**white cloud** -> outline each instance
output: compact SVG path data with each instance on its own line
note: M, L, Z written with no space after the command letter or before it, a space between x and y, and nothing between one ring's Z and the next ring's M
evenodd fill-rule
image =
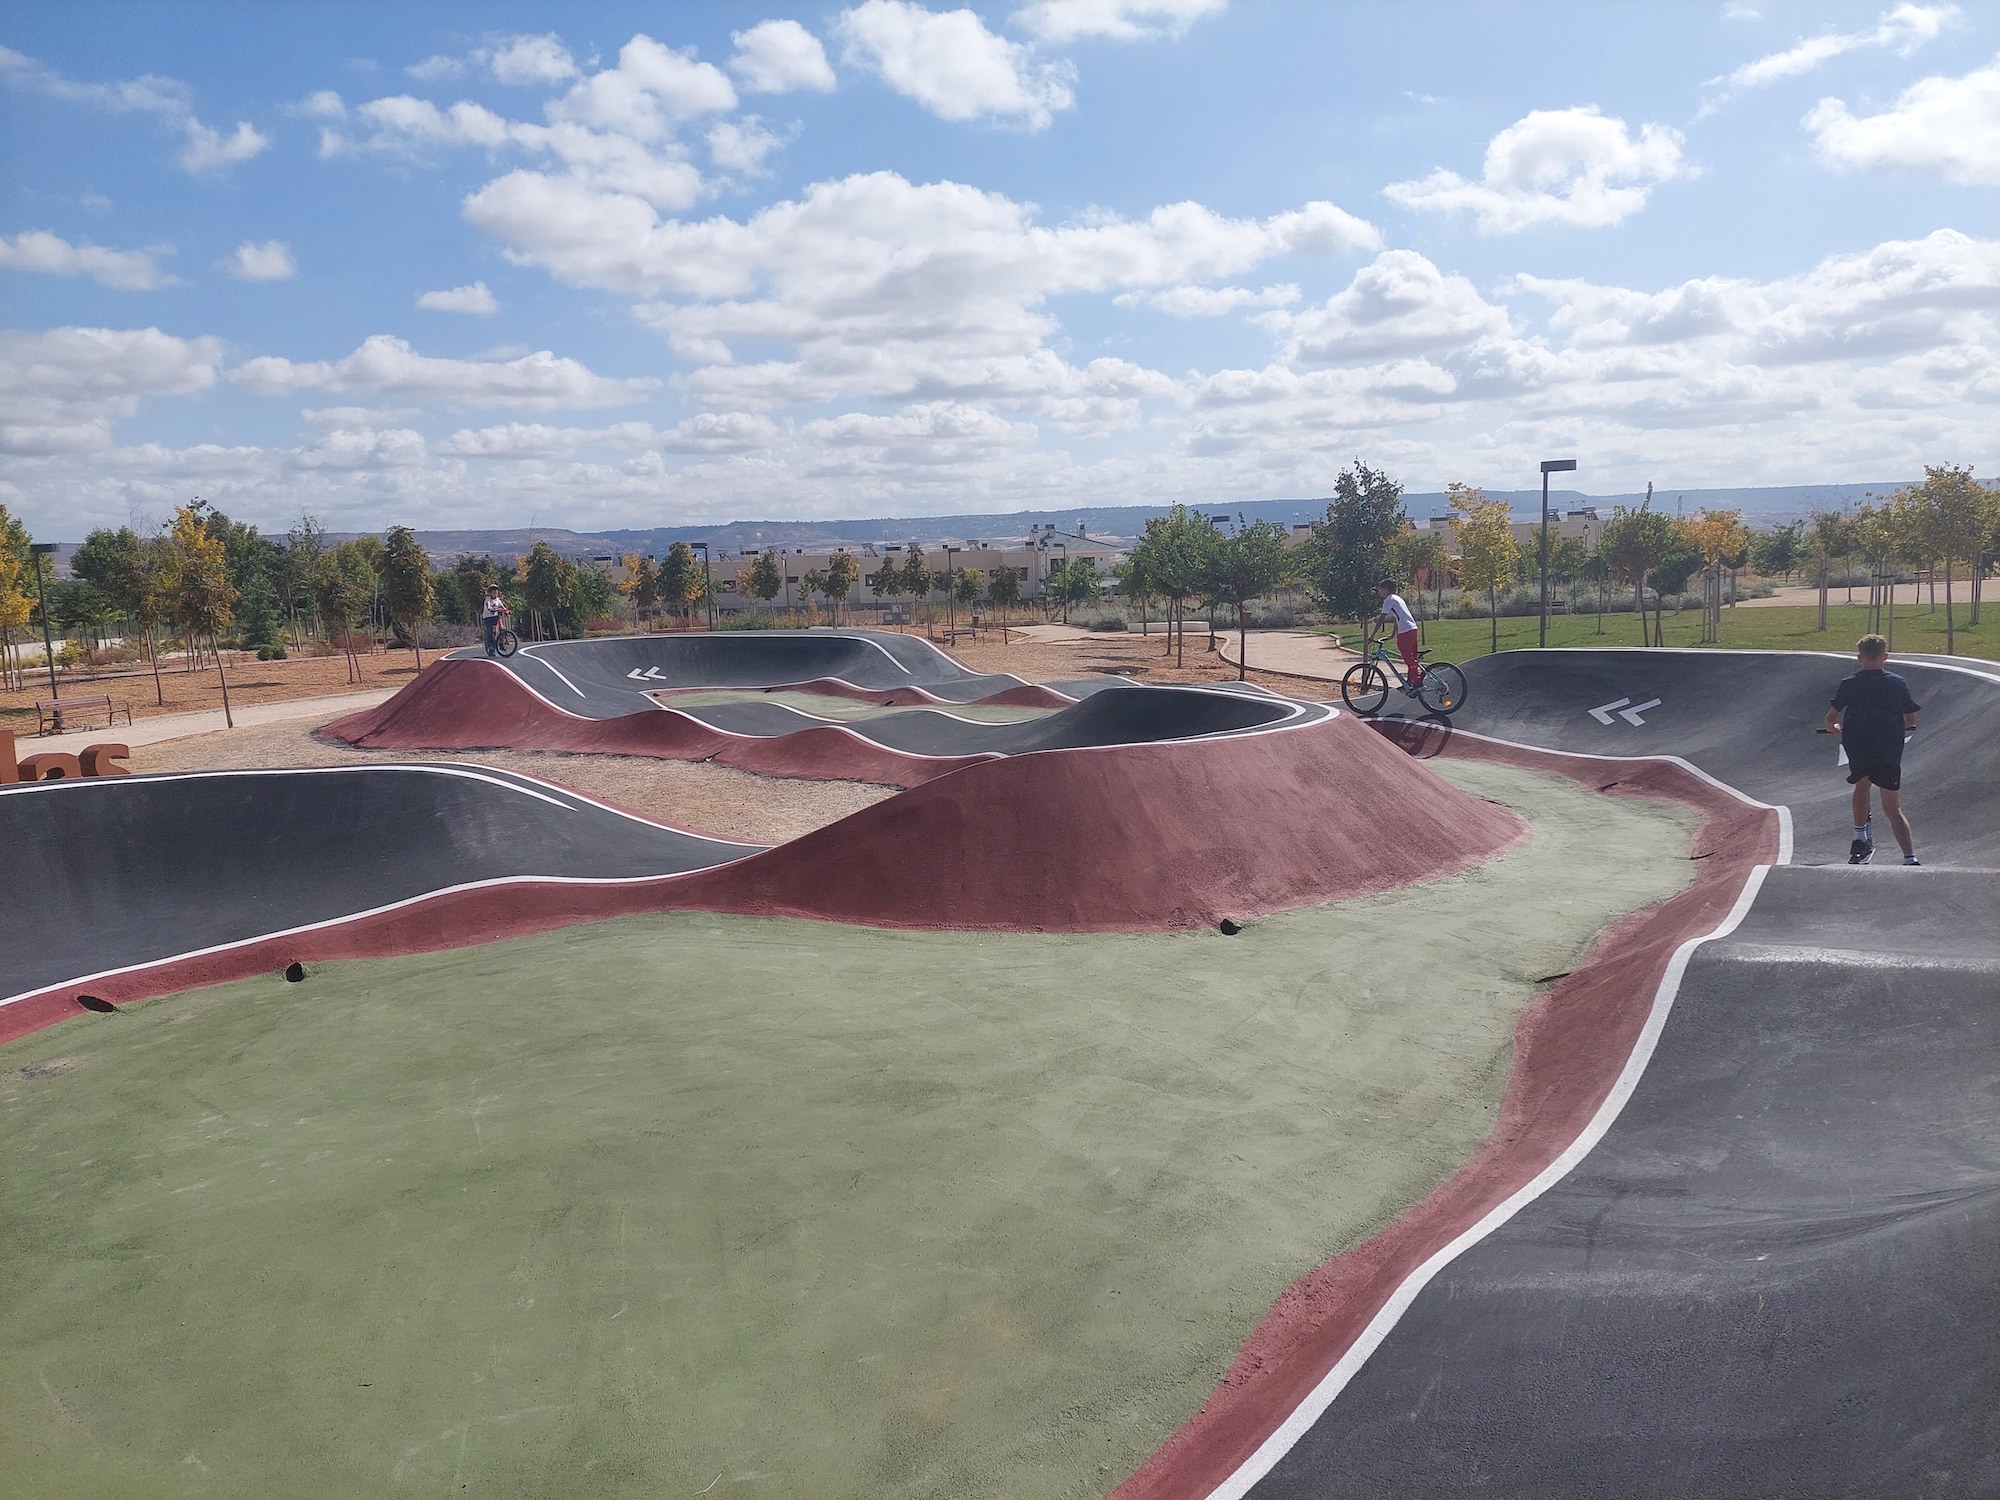
M711 64L696 61L693 48L675 50L638 33L621 48L617 66L589 76L548 108L552 120L571 122L648 142L666 138L680 120L736 108L737 98L727 76Z
M1423 255L1411 250L1388 250L1358 272L1349 286L1320 306L1299 312L1267 314L1265 324L1287 336L1285 356L1290 362L1307 365L1351 365L1440 354L1509 335L1512 327L1506 310L1488 303L1465 277L1444 274Z
M841 13L834 26L845 42L845 60L876 75L888 86L946 121L989 119L1012 122L1037 130L1050 124L1054 113L1073 107L1074 69L1067 62L1039 62L1028 48L993 34L970 8L938 13L906 0L864 0L864 4Z
M384 427L407 423L421 414L419 408L372 408L357 406L320 407L301 410L301 418L316 425L347 428Z
M439 53L406 68L405 73L422 81L431 82L462 75L466 69L462 59Z
M1548 223L1592 228L1616 225L1644 207L1654 186L1695 174L1680 153L1681 134L1657 124L1645 124L1635 138L1623 120L1603 116L1595 106L1534 112L1497 134L1487 148L1482 180L1473 183L1442 167L1423 179L1390 184L1383 192L1393 203L1416 212L1474 213L1481 233L1514 233Z
M333 90L319 90L295 107L295 112L308 118L327 120L337 120L346 117L346 106L340 94Z
M533 409L584 408L624 404L640 399L660 383L650 378L624 380L595 375L579 362L541 351L507 361L450 359L421 356L405 342L388 335L373 335L343 361L298 363L270 355L251 359L231 372L230 379L260 394L279 395L305 390L364 391L461 407L511 407Z
M128 290L150 290L173 281L160 270L154 259L159 250L114 250L85 243L71 244L50 231L28 230L10 239L0 234L0 269L68 276L86 276L104 286Z
M1121 41L1181 36L1196 19L1224 11L1229 0L1035 0L1014 13L1014 22L1046 44L1061 44L1087 37L1103 37Z
M1984 67L1958 78L1929 77L1904 90L1893 107L1878 114L1856 117L1840 99L1823 98L1804 119L1821 160L1833 168L1851 170L1903 169L1939 175L1957 182L2000 187L2000 58Z
M745 413L701 413L665 430L643 421L619 423L599 428L557 427L547 424L514 422L477 429L459 429L438 444L437 452L459 457L513 460L563 456L585 447L649 448L681 454L739 453L770 447L786 439L785 429L764 415Z
M96 450L109 445L113 422L132 416L147 399L199 393L213 385L221 357L221 341L211 338L184 340L151 328L136 330L65 327L39 332L0 330L0 450L28 455Z
M721 170L751 175L760 173L765 156L785 144L781 138L764 127L756 116L747 116L737 120L719 121L709 129L706 137L712 161Z
M1868 31L1847 33L1829 32L1801 40L1792 46L1740 66L1728 74L1708 81L1708 86L1734 91L1760 87L1810 72L1835 57L1860 49L1893 48L1906 55L1935 37L1959 15L1958 6L1903 3L1884 13L1875 27Z
M291 279L297 273L297 265L285 242L273 239L260 244L245 241L218 265L234 279L250 281L279 281Z
M13 87L29 89L68 102L118 113L149 113L183 134L186 143L178 159L183 168L195 176L214 172L256 156L269 147L271 138L242 121L227 136L200 121L193 113L190 90L182 81L152 75L108 84L80 83L64 78L35 60L0 46L0 78Z
M486 316L498 311L498 303L484 281L480 280L465 286L422 293L416 299L417 306L423 309Z
M404 468L423 464L427 456L426 443L421 434L413 429L378 430L370 427L335 429L313 444L296 452L292 457L293 465L303 469L329 469L342 470Z
M475 53L475 57L500 83L512 85L544 84L561 82L578 75L578 66L555 33L539 35L520 34L505 38Z
M1149 292L1124 293L1114 298L1115 304L1124 307L1147 306L1173 317L1188 318L1221 316L1245 307L1268 308L1287 306L1299 300L1300 288L1294 284L1280 284L1254 291L1243 287L1176 286Z
M1725 21L1744 23L1761 21L1763 17L1761 11L1741 0L1732 0L1723 6L1722 17Z
M748 93L780 93L798 90L833 91L837 81L819 40L796 20L766 20L744 31L731 33L736 50L727 64Z

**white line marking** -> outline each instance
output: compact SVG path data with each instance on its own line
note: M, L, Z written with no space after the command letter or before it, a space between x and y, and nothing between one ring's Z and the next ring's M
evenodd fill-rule
M1749 910L1771 866L1755 866L1725 920L1709 933L1683 942L1676 950L1657 987L1647 1021L1612 1090L1586 1127L1564 1152L1531 1181L1420 1265L1403 1281L1338 1362L1271 1436L1209 1495L1209 1500L1241 1500L1318 1421L1428 1284L1453 1261L1484 1240L1569 1174L1602 1139L1632 1096L1660 1038L1694 950L1735 930Z
M530 646L521 648L522 654L553 673L579 697L587 699L587 695L579 688L562 672L537 654L538 647Z
M67 788L141 786L165 781L208 778L362 773L371 771L431 773L481 781L548 803L570 813L578 810L572 805L540 791L521 786L487 770L448 763L438 764L372 763L362 765L277 768L247 768L227 770L156 773L34 782L0 787L0 796Z
M1643 703L1621 710L1619 716L1635 727L1641 726L1646 722L1639 716L1645 711L1661 705L1662 699L1655 698Z
M1630 703L1631 700L1628 695L1586 711L1601 724L1608 727L1612 722L1611 713Z

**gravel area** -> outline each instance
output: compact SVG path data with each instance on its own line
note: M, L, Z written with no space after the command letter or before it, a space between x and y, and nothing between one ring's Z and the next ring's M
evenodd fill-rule
M711 764L628 756L567 754L535 751L425 752L360 750L315 738L311 720L242 728L135 747L128 765L136 772L147 772L355 764L364 762L471 761L555 782L630 811L692 831L763 843L786 842L896 794L894 788L848 781L814 781L767 777Z

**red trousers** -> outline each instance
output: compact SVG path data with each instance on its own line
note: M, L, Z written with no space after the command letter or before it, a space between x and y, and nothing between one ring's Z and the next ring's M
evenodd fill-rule
M1409 684L1414 686L1422 680L1422 670L1418 659L1419 633L1416 629L1397 633L1396 644L1403 661Z

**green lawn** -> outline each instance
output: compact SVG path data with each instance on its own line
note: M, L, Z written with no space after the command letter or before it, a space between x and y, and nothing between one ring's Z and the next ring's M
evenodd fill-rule
M1376 1231L1458 1168L1491 1127L1508 1075L1515 1015L1620 915L1684 887L1691 816L1676 804L1602 797L1557 777L1446 761L1440 775L1528 814L1535 837L1481 868L1418 888L1270 917L1235 936L921 933L684 912L589 925L454 952L316 966L301 985L265 977L81 1018L0 1048L0 1488L10 1500L440 1496L1009 1500L1102 1495L1198 1407L1277 1294L1314 1264Z
M1718 645L1724 648L1834 651L1847 654L1868 628L1865 606L1834 603L1829 609L1827 631L1818 630L1818 608L1786 606L1724 609ZM1549 647L1640 646L1639 616L1630 613L1604 615L1601 634L1594 614L1552 616L1549 627ZM1425 645L1442 660L1463 660L1489 652L1489 620L1435 620L1423 623ZM1947 647L1943 606L1933 615L1925 606L1898 606L1892 647L1898 651L1943 653ZM1965 627L1963 603L1957 608L1956 654L2000 661L2000 600L1989 601L1980 628ZM1536 647L1538 619L1527 615L1498 621L1498 649L1504 650ZM1699 613L1668 611L1663 618L1667 646L1701 646ZM1353 637L1354 626L1340 629L1344 639Z

